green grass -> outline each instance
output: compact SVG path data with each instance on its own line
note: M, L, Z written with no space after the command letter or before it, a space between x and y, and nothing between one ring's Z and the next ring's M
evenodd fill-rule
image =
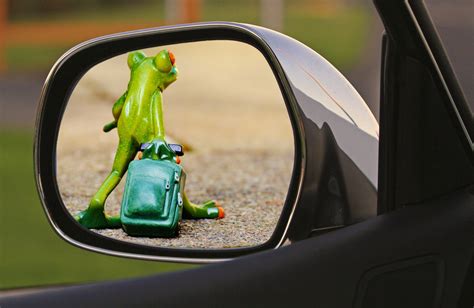
M368 40L369 24L369 13L364 8L358 7L340 9L328 15L307 14L298 10L289 10L285 20L285 26L284 33L300 41L313 49L319 53L340 70L346 70L355 65L360 56L364 46Z
M43 46L21 45L7 47L5 56L9 68L16 71L27 72L31 72L45 70L51 68L57 59L72 46L65 45L59 46Z
M0 129L0 288L8 288L54 284L78 283L150 275L161 272L180 270L191 267L190 265L144 261L102 255L77 248L67 243L58 237L48 223L37 195L34 182L32 156L32 132L27 130Z

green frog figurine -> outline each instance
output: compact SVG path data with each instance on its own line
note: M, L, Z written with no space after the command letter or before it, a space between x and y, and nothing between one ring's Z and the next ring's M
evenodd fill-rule
M131 75L126 92L114 103L112 111L115 120L104 126L103 131L108 132L115 128L118 130L119 142L111 172L105 180L91 200L87 209L81 212L76 216L76 220L85 227L91 229L121 228L120 216L114 217L104 214L104 208L106 200L109 195L118 184L127 170L130 162L136 157L141 145L147 143L161 141L166 144L163 121L162 100L162 92L172 83L177 80L178 71L175 65L175 56L167 50L163 50L153 57L148 57L142 52L138 51L130 53L127 60ZM224 211L216 202L212 200L199 205L191 202L183 191L183 202L184 216L192 218L224 218Z

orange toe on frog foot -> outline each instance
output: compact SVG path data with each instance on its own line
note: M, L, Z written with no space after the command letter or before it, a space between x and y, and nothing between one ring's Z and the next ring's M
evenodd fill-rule
M221 206L217 206L218 210L218 219L221 219L225 217L225 213L223 208Z

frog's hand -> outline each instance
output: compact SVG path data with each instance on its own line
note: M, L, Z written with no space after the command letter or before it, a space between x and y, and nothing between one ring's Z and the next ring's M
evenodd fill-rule
M103 130L104 132L108 132L117 127L117 123L115 120L111 122L105 125L104 124Z

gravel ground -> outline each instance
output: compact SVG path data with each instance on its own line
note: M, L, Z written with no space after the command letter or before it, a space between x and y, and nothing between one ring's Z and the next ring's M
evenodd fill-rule
M219 200L225 210L226 218L218 220L193 220L183 219L180 224L179 237L170 239L158 238L142 238L130 237L120 229L95 230L101 234L128 241L163 247L217 248L251 246L263 243L270 237L279 218L288 187L288 179L284 175L291 174L292 167L287 162L292 160L292 153L271 153L263 151L254 151L247 153L235 153L222 151L211 155L200 153L185 154L182 163L187 173L186 190L193 202L203 202L209 199ZM110 170L103 164L99 165L81 159L86 153L79 152L61 160L59 167L64 175L59 177L60 188L75 185L71 193L67 193L65 189L61 189L64 201L72 213L82 210ZM107 213L118 216L125 178L108 199ZM90 169L95 172L85 173L79 183L67 176L71 169ZM102 153L96 157L102 161L107 161L107 153Z
M279 218L287 192L292 170L293 156L293 140L286 110L273 75L261 56L255 49L241 43L229 42L212 42L208 43L184 44L170 48L175 53L180 74L178 81L164 92L165 124L168 142L178 142L187 146L182 164L187 173L186 190L190 199L197 203L212 199L218 200L225 209L226 218L218 220L181 220L179 237L169 239L130 237L120 229L94 231L118 239L155 246L197 248L219 248L253 246L264 242L269 239ZM57 150L58 184L65 205L73 215L86 208L92 196L110 171L118 139L116 131L106 134L101 131L102 126L111 120L111 108L114 101L126 87L128 76L125 57L118 57L110 60L91 70L80 82L72 95L62 122ZM106 213L114 215L119 214L125 177L107 200ZM202 79L202 70L219 71ZM242 70L242 63L238 58L245 59L246 68ZM214 54L209 57L210 49Z

